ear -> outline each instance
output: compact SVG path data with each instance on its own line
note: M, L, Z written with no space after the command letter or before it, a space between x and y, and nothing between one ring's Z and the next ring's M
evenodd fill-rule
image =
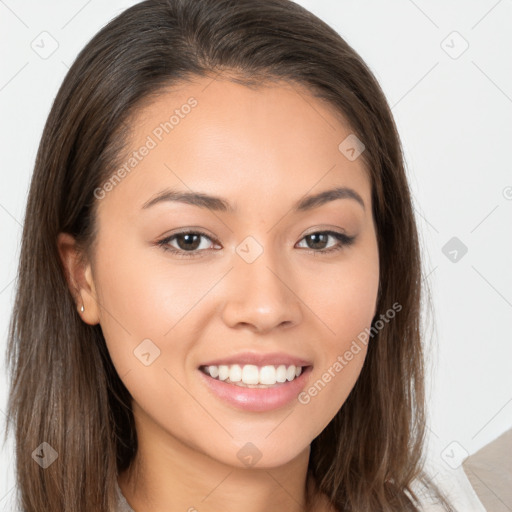
M59 233L57 240L58 251L64 268L68 285L77 305L77 309L84 322L91 325L95 325L99 323L99 311L97 294L93 280L92 271L90 263L85 263L80 259L81 254L73 236L67 233ZM84 311L80 311L83 305Z

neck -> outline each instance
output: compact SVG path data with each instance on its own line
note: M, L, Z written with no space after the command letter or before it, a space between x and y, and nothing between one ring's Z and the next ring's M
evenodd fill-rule
M119 475L119 485L128 502L136 512L168 512L172 511L211 512L221 510L225 512L265 512L269 510L285 510L289 512L305 512L306 508L307 488L310 489L311 483L307 476L310 447L282 466L269 468L245 467L232 467L216 460L162 431L157 425L142 421L137 427L138 447L136 457L129 468Z

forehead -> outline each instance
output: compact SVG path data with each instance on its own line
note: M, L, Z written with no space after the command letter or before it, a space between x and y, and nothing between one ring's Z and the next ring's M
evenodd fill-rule
M340 144L352 134L351 128L341 115L328 103L315 97L304 87L286 82L270 82L257 87L250 87L225 79L215 79L203 77L170 88L145 103L132 118L126 154L119 160L125 165L136 151L138 156L126 179L110 195L123 195L125 200L137 202L141 206L147 199L165 186L193 190L208 191L213 195L234 196L248 194L263 198L270 196L295 203L298 197L336 185L348 186L358 189L368 205L370 200L370 183L362 158L350 161L340 149ZM264 204L260 202L253 205L261 208Z

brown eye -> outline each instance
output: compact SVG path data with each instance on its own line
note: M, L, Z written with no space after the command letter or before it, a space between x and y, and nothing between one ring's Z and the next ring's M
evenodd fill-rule
M200 245L202 235L194 234L181 234L179 235L175 235L174 237L179 247L179 249L188 251L191 250L196 250Z
M193 257L198 256L204 251L210 249L213 242L210 236L204 233L195 231L187 231L185 232L177 233L165 238L156 243L164 250L168 251L181 257ZM202 241L207 239L210 243ZM171 245L172 241L175 245Z
M314 252L327 253L341 249L352 244L355 240L355 236L349 236L345 234L332 231L318 231L320 232L311 233L305 236L302 240L306 240L307 244L307 248L311 249ZM329 238L332 238L338 242L328 247L325 246L328 244Z

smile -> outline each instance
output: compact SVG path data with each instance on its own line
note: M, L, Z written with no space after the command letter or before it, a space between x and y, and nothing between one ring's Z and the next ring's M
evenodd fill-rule
M243 365L233 364L234 365L206 366L200 367L201 370L211 377L227 383L236 384L240 386L259 387L266 387L293 380L302 373L303 367L292 365L267 365L260 367L250 364Z
M232 365L212 365L199 367L199 372L208 389L216 398L229 405L242 410L257 412L269 411L280 408L296 400L298 396L305 387L313 366L277 365L267 365L261 367L249 364L243 365L234 364Z

